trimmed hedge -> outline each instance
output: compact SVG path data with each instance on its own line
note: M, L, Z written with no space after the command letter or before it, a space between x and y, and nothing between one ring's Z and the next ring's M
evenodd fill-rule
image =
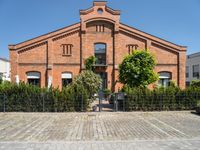
M49 89L45 88L41 88L23 83L20 83L19 85L7 82L7 83L0 84L0 111L4 111L9 112L13 111L34 112L55 112L76 111L86 111L89 105L88 96L86 91L84 87L80 85L74 84L71 85L65 88L61 91L59 89L51 88Z
M124 88L124 92L126 93L125 106L125 110L128 111L142 110L144 111L165 110L190 110L195 108L198 100L200 100L200 88L198 88L190 87L184 90L180 90L179 88L175 87L169 87L167 88L162 88L151 90L150 90L146 88Z

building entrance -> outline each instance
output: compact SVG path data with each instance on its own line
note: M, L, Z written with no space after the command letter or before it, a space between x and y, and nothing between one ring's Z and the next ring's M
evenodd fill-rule
M99 74L102 80L102 83L101 90L103 90L107 88L107 73L105 72L100 72L96 74Z

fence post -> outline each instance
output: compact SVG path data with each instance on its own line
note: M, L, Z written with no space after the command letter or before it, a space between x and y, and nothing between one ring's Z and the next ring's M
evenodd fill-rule
M118 109L118 104L117 93L115 93L115 110L117 113Z
M124 95L123 106L123 110L125 113L125 101L126 99Z
M102 105L101 101L102 103L100 96L99 97L99 112L101 112L101 103Z
M83 94L81 94L81 110L83 113Z
M42 93L43 106L43 113L45 111L44 104L44 93Z
M5 97L6 95L4 93L3 97L4 105L4 109L3 107L5 113L6 111L6 110Z

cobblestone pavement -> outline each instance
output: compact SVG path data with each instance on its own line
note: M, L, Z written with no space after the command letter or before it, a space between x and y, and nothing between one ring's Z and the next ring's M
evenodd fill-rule
M113 149L111 150L120 149L140 150L138 149L147 150L154 150L158 149L167 150L175 149L186 150L200 150L200 116L191 113L188 111L179 112L175 111L173 112L108 112L100 113L96 112L92 113L0 113L0 149L35 149L39 150L54 149L91 150L95 149L102 150Z

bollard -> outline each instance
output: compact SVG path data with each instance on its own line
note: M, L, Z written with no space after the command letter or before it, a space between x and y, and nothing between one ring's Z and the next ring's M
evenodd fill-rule
M101 112L101 99L99 97L99 112Z
M125 113L125 99L127 98L124 98L123 103L123 110Z
M4 112L6 112L6 108L5 99L5 94L3 95L4 105Z

